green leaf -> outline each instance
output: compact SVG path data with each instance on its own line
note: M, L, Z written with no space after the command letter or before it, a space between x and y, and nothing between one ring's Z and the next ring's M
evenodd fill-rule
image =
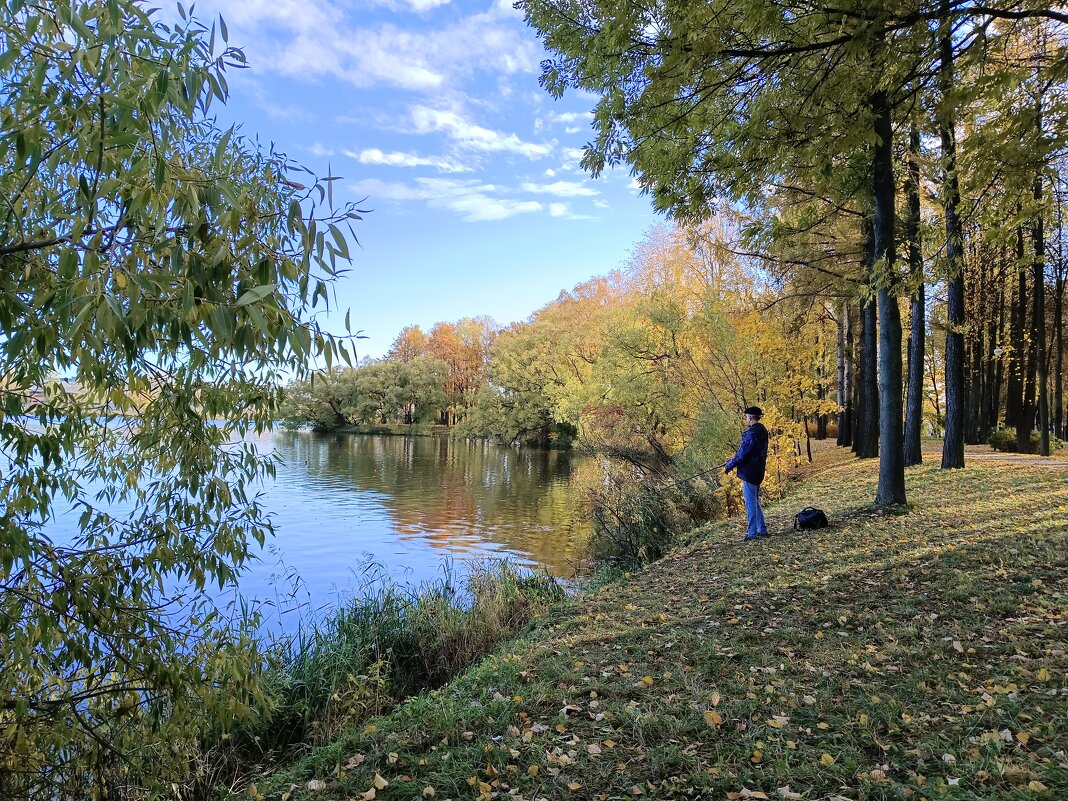
M272 283L255 287L243 293L237 301L236 305L239 307L258 302L259 301L274 293L277 289L277 285Z

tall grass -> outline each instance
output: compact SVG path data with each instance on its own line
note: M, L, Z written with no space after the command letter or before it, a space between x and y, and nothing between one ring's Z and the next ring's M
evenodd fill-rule
M242 776L285 760L306 748L330 740L346 729L385 711L410 696L439 687L510 638L564 596L564 590L550 575L531 573L502 560L475 564L460 578L448 567L440 578L414 588L398 584L376 571L361 592L321 619L310 623L295 635L277 642L263 679L267 699L257 720L246 724L205 749L205 764L200 773L213 777L211 783L240 783Z

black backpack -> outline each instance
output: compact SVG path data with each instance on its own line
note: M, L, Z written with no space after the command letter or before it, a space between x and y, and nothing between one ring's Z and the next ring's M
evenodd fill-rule
M811 530L828 527L828 520L825 514L822 510L812 507L807 507L795 515L794 524L793 526L794 530Z

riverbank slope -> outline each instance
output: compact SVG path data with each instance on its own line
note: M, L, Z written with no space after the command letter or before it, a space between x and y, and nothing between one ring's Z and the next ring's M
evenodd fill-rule
M695 531L691 545L621 583L561 604L528 635L510 644L449 685L354 730L251 789L253 797L338 799L497 798L549 799L744 798L823 799L1055 799L1068 797L1068 485L1064 471L1037 465L974 461L965 470L939 471L936 462L908 470L910 506L888 513L873 508L877 466L833 451L768 512L774 537L742 546L738 519ZM817 532L793 533L788 522L806 504L825 508L833 527Z

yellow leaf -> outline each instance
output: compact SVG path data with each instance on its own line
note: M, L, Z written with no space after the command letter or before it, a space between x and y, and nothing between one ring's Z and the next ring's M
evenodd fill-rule
M399 755L395 752L390 752L387 757L388 764L394 764L398 761Z
M363 793L360 797L360 801L374 801L378 792L372 787L372 788Z
M1040 781L1036 780L1033 780L1028 783L1028 789L1033 792L1040 793L1048 792L1048 787Z
M962 645L959 641L953 641L953 649L959 653L964 653L964 649Z
M865 713L861 713L859 717L859 721L862 726L867 726L870 721L869 716Z
M1030 733L1025 731L1021 731L1016 733L1016 738L1021 744L1026 745L1031 737Z
M430 786L426 786L422 791L423 797L433 797L436 795L436 791L434 787Z
M774 717L767 720L766 723L769 727L777 729L783 728L788 721L788 718L778 717Z
M718 726L722 724L724 719L723 719L722 715L715 710L709 710L704 713L704 720L707 725L712 726Z
M326 782L321 780L310 780L307 784L307 790L314 792L323 790L326 786Z
M821 730L826 730L830 728L829 724L821 721L817 724L817 728Z
M527 773L532 776L536 776L539 772L539 765L530 765L527 769Z
M824 639L824 635L822 630L816 633L816 638L821 640Z
M827 753L823 753L820 758L820 762L825 765L831 765L835 763L835 758Z
M248 794L251 798L255 799L258 794L256 784L251 784L248 789Z
M1041 668L1037 675L1038 680L1044 682L1051 680L1051 672L1046 668Z
M568 789L575 791L582 787L581 783L572 781L567 784Z
M789 739L786 743L786 747L791 750L797 749L797 745L796 741L790 740Z
M647 675L642 678L642 683L646 686L651 686L654 682L653 677Z
M376 772L373 779L373 784L376 789L383 789L388 786L389 782L383 778L380 774Z
M711 702L713 706L718 706L721 699L720 693L718 691L714 691L711 697Z

